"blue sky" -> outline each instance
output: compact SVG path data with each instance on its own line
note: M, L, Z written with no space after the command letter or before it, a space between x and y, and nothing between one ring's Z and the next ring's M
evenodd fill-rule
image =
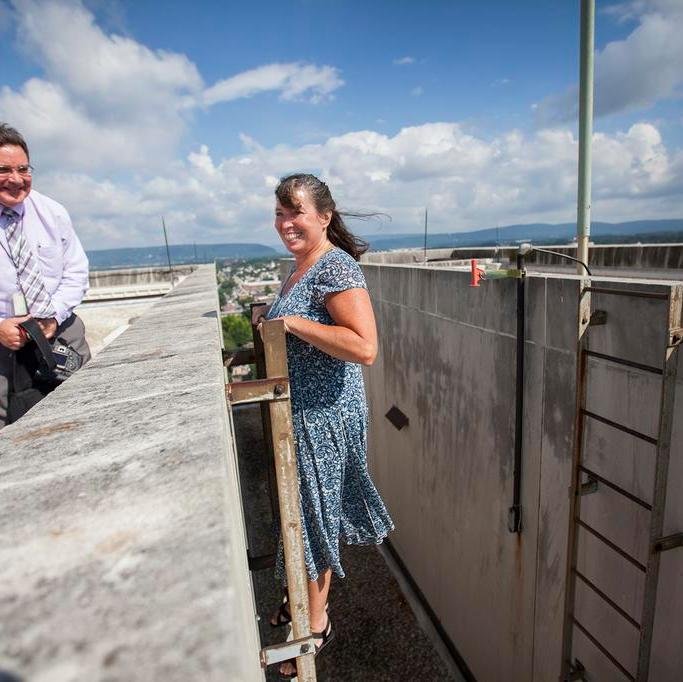
M579 34L579 0L501 2L306 0L271 2L120 2L61 0L0 0L0 118L19 128L28 138L37 172L34 186L66 204L87 249L159 243L160 216L164 214L173 242L276 241L272 226L272 190L278 176L298 170L314 171L327 179L341 208L386 212L393 220L357 226L362 233L419 231L424 205L429 205L432 231L458 231L522 222L564 222L576 219L576 92ZM683 216L683 40L683 0L598 1L596 29L596 103L593 219L606 221Z

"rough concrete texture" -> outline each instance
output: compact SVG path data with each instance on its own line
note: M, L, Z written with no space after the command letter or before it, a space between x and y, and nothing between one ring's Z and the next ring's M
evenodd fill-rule
M248 570L231 426L225 402L214 267L205 265L159 302L99 356L16 423L0 432L0 672L34 682L57 682L135 680L263 680L258 663L259 646Z
M332 681L385 682L408 679L432 682L463 680L452 664L448 665L439 655L430 639L425 635L376 546L342 547L342 560L347 576L344 580L333 578L329 611L337 637L316 661L317 679L321 682ZM260 413L258 407L239 407L234 414L240 473L250 551L255 557L275 550L275 536L266 478L267 462L263 446ZM279 603L282 593L271 568L253 573L260 623L261 638L264 644L277 643L285 640L288 628L271 628L268 623L269 616ZM278 680L277 665L267 671L267 680Z
M507 531L507 509L512 502L515 389L515 282L508 280L483 282L480 288L469 288L469 273L423 266L363 264L377 316L381 347L378 360L366 373L371 414L370 464L397 527L392 543L477 680L535 682L558 679L560 672L575 396L578 277L552 275L527 278L526 358L522 498L524 531L518 536ZM665 306L661 302L596 294L593 308L607 310L607 325L591 329L591 349L661 367ZM641 371L591 359L588 377L588 409L651 435L657 424L658 383ZM683 668L680 613L683 608L683 552L672 550L663 556L653 649L652 678L662 682L677 681ZM617 482L636 492L652 485L651 457L636 462L644 447L631 441L625 450L621 432L602 433L592 423L586 433L586 458L617 474ZM585 500L584 515L608 536L641 558L648 519L604 485ZM578 558L584 571L628 610L642 601L642 578L581 533ZM634 656L633 632L582 590L576 603L594 630L631 670ZM679 378L665 532L683 531L683 505L676 491L683 480L683 408ZM622 679L611 663L600 660L595 648L577 632L574 653L585 665L589 659L595 680ZM676 284L593 278L594 286L668 293ZM407 427L398 432L384 416L393 404L411 419Z

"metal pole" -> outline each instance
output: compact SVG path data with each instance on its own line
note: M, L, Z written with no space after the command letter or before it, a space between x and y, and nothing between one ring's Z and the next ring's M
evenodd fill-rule
M169 273L171 286L173 288L174 284L170 253L164 217L162 215L162 223L165 243L167 255L169 269Z
M427 263L427 243L428 223L428 210L426 206L425 208L424 233L424 262Z
M581 0L580 37L580 81L579 104L579 144L578 177L577 234L577 259L588 264L588 244L590 236L591 202L591 152L593 117L593 107L594 39L595 0ZM583 274L582 267L577 264L577 274Z

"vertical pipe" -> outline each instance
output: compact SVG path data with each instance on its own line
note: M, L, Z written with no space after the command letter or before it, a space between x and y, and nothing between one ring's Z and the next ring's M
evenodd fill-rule
M591 153L593 118L593 107L594 37L595 0L581 0L580 37L580 79L579 102L579 147L578 170L577 227L577 259L588 264L588 246L590 235L591 205ZM577 274L583 274L582 267L577 264Z
M426 206L425 208L424 231L424 262L427 263L427 243L428 223L428 210Z
M166 250L168 262L169 270L169 274L171 286L173 289L174 284L170 253L164 217L162 215L162 224L164 236Z
M513 504L508 511L508 530L513 533L522 533L522 516L521 493L523 438L524 395L525 323L525 292L526 280L525 259L521 246L517 256L517 268L520 272L520 276L517 282L516 366L516 394L514 448L513 493Z

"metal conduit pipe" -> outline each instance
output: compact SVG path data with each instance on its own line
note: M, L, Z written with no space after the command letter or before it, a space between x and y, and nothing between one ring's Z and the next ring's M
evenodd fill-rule
M513 277L517 279L516 302L516 367L515 390L515 420L513 466L513 501L508 510L508 530L512 533L520 534L523 527L521 496L523 453L524 386L525 358L526 290L526 256L534 250L553 254L575 262L590 276L590 271L586 263L572 256L535 247L528 243L521 243L518 248L516 259L516 269L494 271L488 274L477 265L477 259L471 259L472 278L469 286L478 287L480 279L496 279Z
M512 533L521 533L522 529L521 485L522 469L523 433L524 399L524 383L525 327L525 303L526 275L525 256L530 250L529 245L524 244L519 247L517 258L517 269L519 273L517 281L516 322L516 391L515 414L514 453L513 478L513 503L508 512L508 530Z

